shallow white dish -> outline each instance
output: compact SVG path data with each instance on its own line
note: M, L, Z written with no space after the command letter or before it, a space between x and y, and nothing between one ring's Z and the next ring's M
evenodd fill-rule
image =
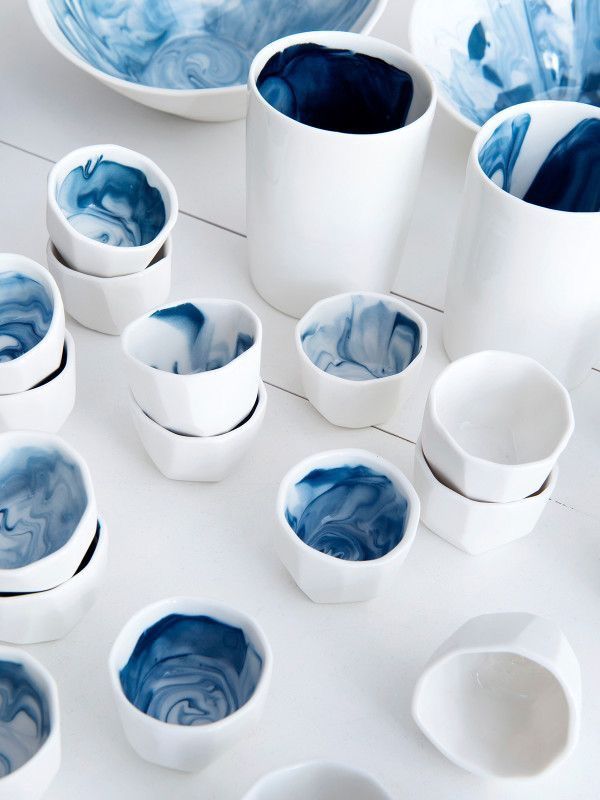
M314 761L303 763L273 771L262 778L244 796L242 800L392 800L391 796L368 774L360 770L340 764L326 761Z

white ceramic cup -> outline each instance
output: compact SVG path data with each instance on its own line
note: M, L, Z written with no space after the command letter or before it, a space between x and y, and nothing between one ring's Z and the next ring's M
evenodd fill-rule
M368 290L386 292L392 289L413 207L435 105L435 89L426 71L414 57L386 41L352 33L316 32L289 36L271 43L258 53L250 68L247 131L247 226L250 273L255 287L268 303L293 316L301 317L317 300L346 291ZM414 85L414 95L405 126L389 132L363 135L334 132L313 127L291 119L266 102L257 87L257 79L272 55L299 43L312 43L377 57L411 74Z
M491 118L476 136L469 157L461 210L448 278L443 331L445 348L451 360L479 350L496 349L529 354L553 372L568 389L580 384L600 354L600 273L597 256L600 249L600 213L550 209L521 200L551 149L583 119L600 119L600 108L579 102L541 101L512 106ZM505 191L485 173L478 158L501 125L505 142L514 138L501 157L510 163L508 172L512 172L511 192ZM530 115L531 122L518 152L524 126L516 125L512 134L507 128L524 115ZM496 180L508 170L499 156L494 162ZM577 170L573 170L573 193L577 195Z
M258 781L243 798L243 800L392 800L390 795L368 774L360 770L340 764L326 761L314 761L299 764L271 772Z

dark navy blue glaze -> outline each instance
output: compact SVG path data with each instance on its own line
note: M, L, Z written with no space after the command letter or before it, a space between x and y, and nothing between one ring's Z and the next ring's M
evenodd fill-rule
M359 465L314 469L296 483L287 500L286 519L299 538L309 546L323 553L339 559L354 561L368 561L383 557L399 544L405 532L408 502L388 477L365 466Z
M132 247L144 245L155 239L165 225L166 217L165 205L160 191L150 185L142 170L105 159L100 155L94 163L90 160L85 165L73 169L65 178L57 192L57 201L63 213L73 227L82 234L101 243L122 247Z
M356 134L376 134L404 127L413 97L413 83L410 75L378 58L344 49L335 49L316 44L305 43L292 46L272 56L263 68L257 80L257 87L264 99L283 114L306 125L326 130Z
M131 703L144 713L163 722L188 726L205 725L222 719L235 712L249 700L255 690L261 675L263 662L260 655L241 629L227 624L208 616L194 616L174 613L165 617L148 628L140 637L131 655L119 674L124 694Z
M40 282L16 271L0 272L0 363L10 361L26 353L39 343L49 329L53 314L53 301L48 291Z
M496 129L479 153L479 164L486 175L497 183L507 192L511 192L512 177L515 166L521 151L523 143L531 122L531 115L526 113L510 119L504 120ZM501 184L497 181L501 175Z

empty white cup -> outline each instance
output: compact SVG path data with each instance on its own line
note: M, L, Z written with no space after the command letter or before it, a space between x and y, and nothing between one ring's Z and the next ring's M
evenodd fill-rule
M363 771L340 764L326 761L313 761L288 767L269 773L256 783L242 800L392 800L390 795L373 778Z

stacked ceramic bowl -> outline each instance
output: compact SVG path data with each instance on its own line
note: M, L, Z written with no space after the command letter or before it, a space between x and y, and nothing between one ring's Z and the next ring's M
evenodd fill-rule
M132 322L123 332L122 343L131 393L130 404L134 425L149 456L161 472L170 479L201 481L219 481L231 471L247 450L259 431L266 411L267 395L260 374L262 335L261 322L253 311L241 302L221 299L190 299L167 305Z
M569 393L550 372L530 357L499 351L484 351L457 360L444 370L432 386L425 409L421 438L416 449L414 481L421 500L422 520L427 527L459 548L471 554L481 553L524 536L533 531L555 486L558 472L557 461L569 440L575 425Z
M170 180L150 159L136 152L114 145L96 145L81 148L68 154L53 167L48 177L47 224L50 237L47 247L47 264L61 291L67 312L85 327L117 336L131 320L163 303L168 298L171 282L171 231L177 218L178 202L175 190Z

